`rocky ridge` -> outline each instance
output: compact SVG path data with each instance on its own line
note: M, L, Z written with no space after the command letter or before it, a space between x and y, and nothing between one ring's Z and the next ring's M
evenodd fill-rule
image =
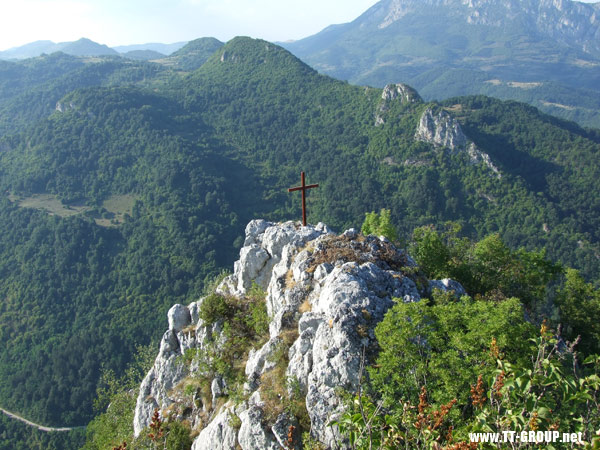
M422 10L424 8L436 9L443 8L452 8L457 20L463 20L470 25L485 25L499 28L516 21L537 32L542 36L548 36L560 42L568 42L578 45L582 51L598 55L600 51L600 19L597 13L597 6L575 1L561 0L390 0L382 3L380 7L385 11L385 15L378 25L380 29L386 28L406 16Z
M447 110L432 106L428 106L422 113L414 135L415 140L431 144L436 148L446 149L454 154L462 152L466 153L471 163L476 164L482 163L493 172L496 177L501 178L501 173L488 154L480 150L475 143L469 140L462 130L460 124ZM403 83L387 84L381 93L381 100L375 114L375 127L381 126L386 123L385 117L390 111L393 102L398 102L402 105L420 105L424 103L417 91L408 85ZM399 165L390 157L385 157L382 162L391 165ZM418 161L406 160L403 165L419 165Z
M415 263L407 254L382 237L364 236L352 229L338 236L322 224L304 227L292 222L277 224L255 219L246 226L246 239L233 273L219 284L215 294L225 298L240 298L259 288L266 293L264 300L269 322L262 344L250 349L244 361L241 349L235 362L243 368L243 382L235 386L218 374L209 374L199 360L214 358L225 346L227 322L223 319L208 322L202 319L210 298L205 297L187 306L174 305L168 313L169 328L164 334L156 361L140 386L135 412L134 429L136 437L149 425L155 408L168 420L187 421L197 435L191 448L198 450L301 448L300 428L310 432L312 437L330 448L339 448L340 436L327 424L345 409L339 395L340 391L355 392L358 386L361 359L376 346L374 328L395 301L415 302L435 288L463 294L465 289L452 280L427 281L415 275ZM274 396L271 387L276 377L284 388ZM187 363L185 356L191 351L204 356ZM187 389L195 380L203 380L203 388ZM291 409L292 402L301 406Z

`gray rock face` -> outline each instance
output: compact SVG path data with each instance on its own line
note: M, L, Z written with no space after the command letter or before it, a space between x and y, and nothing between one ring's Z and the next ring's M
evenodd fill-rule
M522 24L526 28L544 36L572 45L579 45L581 50L598 55L600 51L600 17L597 13L597 7L580 2L565 0L393 0L387 3L384 17L378 25L378 29L384 29L406 16L422 12L424 8L434 9L438 10L444 8L456 21L460 21L467 25L482 25L501 28L514 23Z
M441 280L429 280L429 290L432 291L435 289L441 290L443 292L451 292L458 297L466 295L466 292L462 285L457 281L446 278Z
M420 141L427 142L439 147L445 147L454 151L466 149L467 143L467 138L464 134L459 124L448 112L441 110L436 113L429 107L424 112L420 119L418 127L415 135L415 139Z
M230 414L233 412L229 409L217 414L214 418L200 433L194 441L192 446L192 450L228 450L236 448L237 438L237 431L230 424Z
M202 300L186 307L178 304L173 306L168 313L169 330L165 332L161 341L159 352L154 364L142 382L136 403L136 407L134 415L134 434L136 438L151 422L153 413L156 408L161 412L173 404L179 401L178 394L172 390L188 375L188 370L180 358L189 348L205 348L212 339L214 332L218 330L218 326L207 328L198 319L198 305ZM192 324L193 319L195 323L195 331L183 331Z
M432 144L436 147L446 148L453 153L466 152L473 164L484 163L499 179L501 176L500 171L493 163L489 155L481 151L473 142L469 142L458 121L445 110L439 110L436 114L431 108L427 108L421 116L415 135L415 140L425 142Z
M485 153L478 149L474 143L471 143L467 148L467 152L470 157L472 162L476 164L479 163L483 163L495 173L498 178L501 178L501 174L498 168L492 161L489 155Z
M398 101L402 104L412 104L421 103L422 99L415 89L405 84L401 83L391 84L386 85L382 92L381 99L382 99L375 115L375 126L383 125L385 122L384 116L391 106L391 102Z
M226 295L243 295L254 281L267 291L266 303L270 320L269 337L263 347L250 350L245 367L245 400L236 405L225 398L229 393L220 376L211 382L212 407L191 407L186 418L198 427L193 449L254 450L287 448L289 435L294 435L292 447L300 448L298 420L288 413L279 413L269 425L265 419L267 404L261 400L262 384L275 365L273 358L285 341L284 336L294 336L288 341L285 379L294 381L287 388L298 390L303 395L310 420L312 436L331 448L340 448L333 429L327 424L344 412L344 407L338 395L339 388L353 393L357 388L362 355L376 344L374 329L397 298L405 302L420 301L421 294L412 278L401 270L416 265L412 259L385 239L363 235L352 229L336 237L324 225L303 227L291 222L276 224L258 220L247 225L245 245L235 266L235 273L224 280L216 290ZM193 365L186 367L178 357L191 347L207 354L216 353L223 343L222 322L206 327L197 316L203 299L186 307L177 304L168 312L169 330L165 333L157 359L141 386L136 408L134 425L136 435L149 424L154 409L172 408L182 401L176 394L176 385L200 368ZM430 287L464 293L461 286L451 280L431 281Z
M249 408L241 412L239 416L242 423L238 435L238 440L240 447L244 450L256 450L260 449L271 450L280 450L280 447L275 437L272 433L270 429L266 429L262 424L263 413L261 407L252 404Z
M382 99L386 101L391 101L396 99L400 99L401 103L421 103L422 99L416 90L409 86L405 84L401 83L395 84L389 84L384 87L382 94Z
M153 414L155 409L162 410L174 402L174 400L169 394L172 388L185 377L184 365L178 363L177 358L180 354L180 346L176 335L173 330L168 330L164 335L161 341L159 354L153 366L142 382L136 403L136 407L134 417L134 433L137 437L139 433L151 423Z
M247 226L244 246L240 251L240 259L234 264L234 273L225 279L219 288L220 292L238 296L244 295L254 282L263 289L267 289L272 276L272 269L280 260L289 257L290 252L321 235L331 233L324 224L303 227L294 222L286 222L277 226L272 223L262 220L253 220Z
M190 312L188 308L180 304L176 304L168 311L168 315L169 329L179 333L181 331L191 323L191 316Z

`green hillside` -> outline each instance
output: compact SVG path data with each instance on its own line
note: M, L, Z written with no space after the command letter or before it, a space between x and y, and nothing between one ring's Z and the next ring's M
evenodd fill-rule
M40 100L38 113L32 113L25 102L14 98L3 103L4 136L0 140L0 299L0 406L49 425L84 425L93 415L92 403L101 369L123 370L137 346L160 339L166 311L173 304L190 302L200 295L207 278L232 265L242 241L245 224L257 216L279 221L299 218L299 199L286 190L298 183L301 169L307 172L307 181L321 186L308 194L309 222L322 221L335 228L359 227L366 212L390 207L393 221L405 238L416 226L457 221L468 236L480 238L495 231L513 248L547 249L549 258L579 268L589 281L599 280L599 165L600 133L543 114L527 105L481 97L456 98L439 104L382 99L382 89L360 87L322 76L280 47L264 41L238 37L217 50L202 67L188 74L158 64L108 60L78 68L37 87L40 97L60 95L61 111ZM465 151L449 151L415 139L415 131L425 109L449 112L463 124L464 132L500 169L500 178L483 163L474 163ZM29 128L10 126L12 116ZM89 70L98 76L85 84Z
M0 61L0 136L21 131L37 121L50 115L55 109L60 108L59 101L68 93L76 89L95 86L146 84L151 80L155 81L166 74L165 69L160 65L134 61L115 57L80 58L60 53L48 55L17 62Z

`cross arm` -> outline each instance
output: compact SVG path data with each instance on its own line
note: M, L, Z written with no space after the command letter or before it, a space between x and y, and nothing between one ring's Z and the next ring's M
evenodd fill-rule
M319 184L312 184L314 185L309 185L296 187L292 188L288 188L288 192L296 191L301 190L313 188L319 187Z

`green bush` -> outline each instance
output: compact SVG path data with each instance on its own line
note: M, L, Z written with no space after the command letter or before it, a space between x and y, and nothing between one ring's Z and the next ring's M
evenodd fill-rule
M428 278L436 279L449 277L459 281L470 295L477 295L499 298L518 297L527 307L532 307L543 302L549 283L557 278L562 271L562 267L547 260L544 251L527 251L523 249L513 251L503 242L498 234L488 235L478 242L459 237L460 226L449 222L445 231L439 232L432 226L421 227L414 230L409 251Z
M206 326L210 326L220 319L224 319L230 317L233 312L231 307L226 298L215 293L206 296L200 306L198 314L200 319L203 321Z
M427 386L434 404L441 405L455 398L464 403L468 402L469 382L480 373L491 374L495 368L495 358L488 352L493 337L500 350L515 360L522 359L528 348L527 339L533 336L533 327L525 321L524 311L519 301L515 298L496 303L474 300L465 296L460 301L443 303L440 296L437 302L431 306L424 300L414 303L396 303L377 326L375 332L381 349L375 367L368 369L374 387L387 407L397 404L399 397L417 403L421 386Z
M566 345L544 323L538 336L530 339L527 351L518 359L501 351L501 347L493 339L488 351L490 358L496 360L494 370L490 372L486 364L470 366L467 359L454 375L468 382L454 398L447 395L447 384L425 377L415 380L420 385L418 397L400 392L393 398L379 386L368 395L357 394L344 414L333 423L354 449L369 449L374 448L390 450L400 448L420 449L443 448L448 449L499 448L494 444L471 443L471 433L498 433L502 436L511 432L517 434L542 431L555 431L561 436L565 433L580 433L584 443L580 447L591 450L600 448L600 437L597 433L600 423L600 355L588 356L581 367L573 363L575 357L573 344ZM517 449L538 449L539 444L516 439L509 447ZM543 445L547 449L573 448L571 444L556 443ZM419 347L431 355L431 350L424 339ZM481 372L470 379L463 375ZM414 349L407 348L405 352L414 354ZM451 399L436 402L440 398ZM434 359L443 359L440 354Z
M366 213L365 220L361 228L361 232L366 235L384 236L393 242L398 241L398 236L397 231L391 221L391 213L389 209L381 209L380 213L378 214L374 212Z

